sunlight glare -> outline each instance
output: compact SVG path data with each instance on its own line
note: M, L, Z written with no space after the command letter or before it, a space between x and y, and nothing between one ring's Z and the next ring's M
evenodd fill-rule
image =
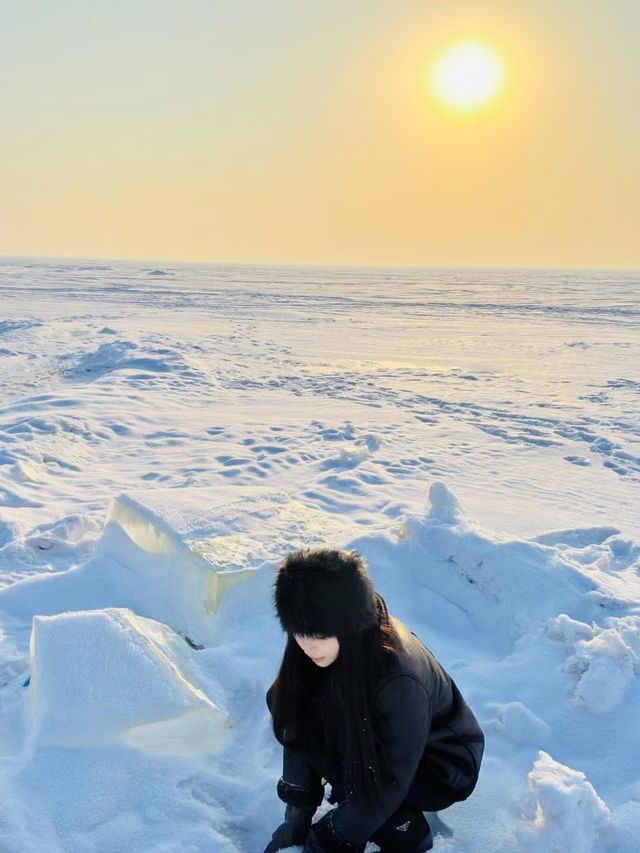
M491 100L503 86L504 74L502 64L494 52L482 44L468 43L455 46L442 55L435 64L432 75L432 85L437 95L445 104L459 109L470 110L483 106Z

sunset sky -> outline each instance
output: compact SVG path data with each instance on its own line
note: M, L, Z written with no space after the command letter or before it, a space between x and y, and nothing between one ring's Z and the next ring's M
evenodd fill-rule
M22 255L313 264L640 267L640 2L634 0L201 0L12 0L2 4L0 28L0 255ZM448 48L471 42L484 46L499 60L504 76L501 88L480 107L463 110L439 99L432 83L433 68Z

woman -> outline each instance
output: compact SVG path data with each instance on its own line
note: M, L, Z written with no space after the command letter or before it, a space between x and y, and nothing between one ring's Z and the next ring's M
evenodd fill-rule
M432 833L423 811L435 812L468 797L476 786L485 740L477 721L452 679L416 636L401 621L389 615L383 598L375 592L364 560L355 550L303 549L288 555L278 570L274 590L276 613L288 639L278 676L266 694L275 736L283 746L283 773L277 784L277 795L286 803L285 820L275 831L264 853L272 853L295 844L304 845L304 853L361 853L370 839L386 853L419 853L432 849ZM323 781L331 782L330 802L339 804L312 826L312 818L324 795Z

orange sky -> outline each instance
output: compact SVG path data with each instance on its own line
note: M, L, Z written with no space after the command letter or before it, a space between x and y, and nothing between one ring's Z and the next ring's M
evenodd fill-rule
M217 2L152 0L91 5L77 0L25 0L5 9L0 58L3 133L0 142L0 254L9 255L166 259L282 263L640 267L640 60L634 35L640 31L640 4L626 0L592 0L422 3L375 0L326 0L321 4L291 0ZM506 88L491 105L462 116L443 106L424 82L435 60L447 46L472 39L487 44L501 57L507 76Z

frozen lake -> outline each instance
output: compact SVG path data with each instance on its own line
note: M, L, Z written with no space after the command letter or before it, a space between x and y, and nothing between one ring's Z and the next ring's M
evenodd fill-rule
M488 733L487 757L477 794L442 815L454 832L451 838L436 837L435 850L457 853L566 850L631 852L640 848L640 789L637 770L640 648L640 271L285 267L1 258L0 263L0 676L0 849L8 851L195 853L214 850L261 853L281 815L274 787L281 769L263 698L284 647L267 597L274 567L285 550L303 542L360 548L390 609L433 647L463 689ZM110 731L79 744L50 720L65 711L65 698L53 695L55 667L74 672L77 691L92 672L59 637L84 637L89 619L108 647L123 625L181 666L194 690L167 709L189 704L177 754L159 755L124 731L115 690ZM221 597L218 611L202 604L196 556L248 574ZM194 575L187 596L154 590L153 553L175 552ZM50 649L36 704L32 618L49 615L38 629ZM230 739L201 755L193 747L221 714L233 721ZM206 507L249 498L258 502L212 518ZM116 653L112 677L125 680L136 667ZM195 650L178 638L197 625L204 649ZM142 524L155 530L152 540L126 545ZM159 696L174 690L143 670ZM67 778L68 799L51 782L53 773ZM160 517L171 546L157 546ZM138 725L151 722L150 709L140 706ZM95 713L111 716L107 698ZM121 779L121 763L135 790Z

